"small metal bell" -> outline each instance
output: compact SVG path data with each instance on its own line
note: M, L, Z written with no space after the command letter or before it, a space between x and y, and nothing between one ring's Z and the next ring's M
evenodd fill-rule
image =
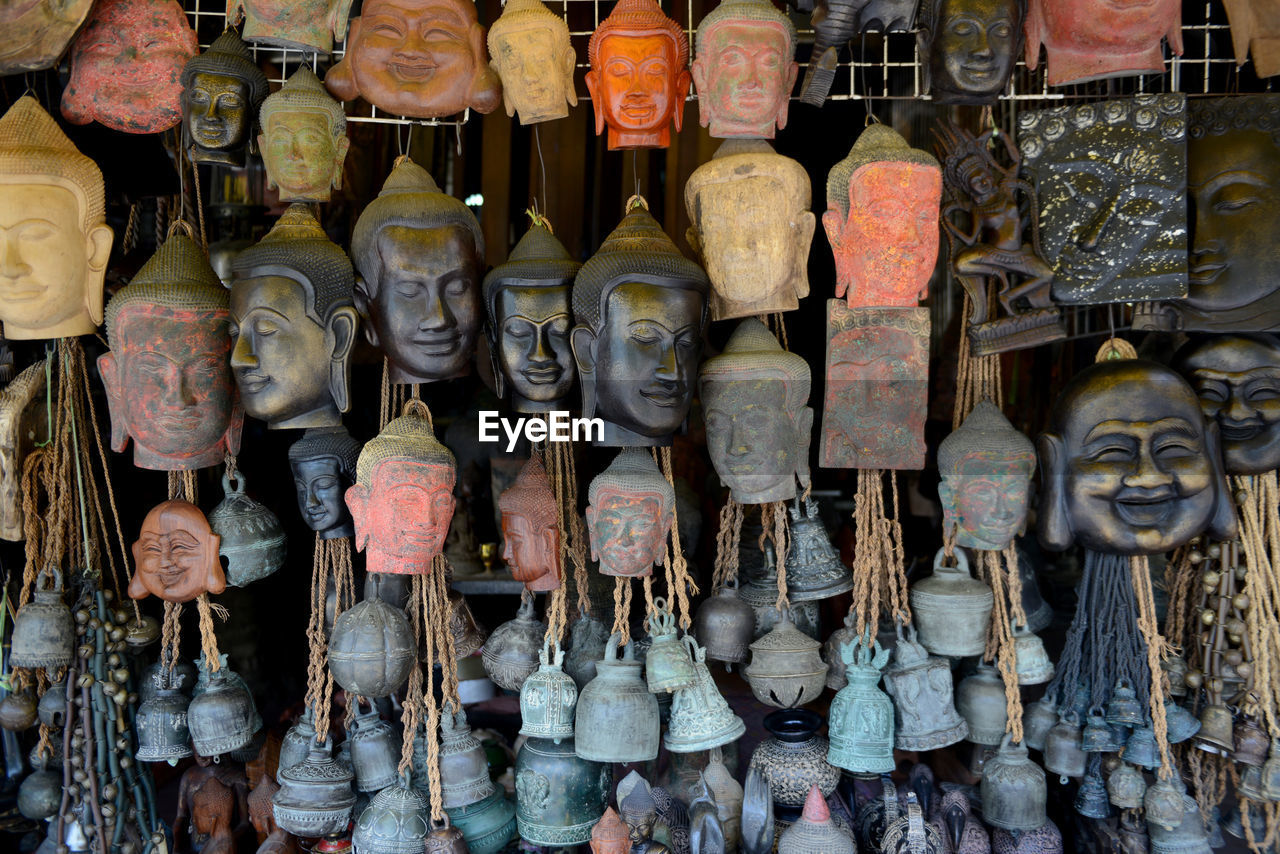
M12 667L55 670L69 665L74 657L76 632L71 611L63 600L62 572L55 567L47 565L36 578L32 600L19 608L14 618L8 662Z
M502 624L491 633L481 652L484 667L491 680L501 688L515 692L519 691L525 679L539 668L539 657L547 627L535 617L533 597L523 600L514 619Z
M17 805L19 813L30 820L39 821L55 816L60 808L62 797L62 771L54 771L41 766L25 777L19 787L17 795Z
M1261 786L1265 799L1272 801L1280 801L1280 739L1272 739L1269 758L1263 765Z
M368 597L342 613L335 621L328 647L327 658L335 682L351 694L372 698L389 696L404 684L417 658L413 635L404 611L374 597Z
M1114 688L1106 709L1106 719L1109 724L1139 727L1145 723L1146 716L1137 699L1136 692L1126 681L1121 680Z
M829 747L826 758L830 764L859 775L875 775L891 772L897 766L893 756L894 736L894 714L892 701L877 686L890 653L873 640L870 648L860 639L842 649L848 683L832 700L829 715Z
M1262 766L1245 766L1240 774L1239 783L1236 788L1237 798L1245 798L1255 801L1267 801L1266 795L1263 789Z
M692 662L685 646L677 637L675 617L667 607L666 600L658 596L653 603L654 610L647 616L648 631L651 639L645 658L645 672L650 693L668 693L693 684L696 678Z
M1175 697L1182 697L1187 695L1187 686L1186 680L1188 665L1185 658L1180 655L1173 655L1162 660L1162 666L1168 679L1170 694Z
M1024 707L1023 725L1024 737L1024 742L1029 748L1042 751L1045 743L1045 737L1050 729L1058 722L1058 716L1056 706L1051 696L1046 695L1039 700Z
M1061 777L1064 784L1069 777L1081 777L1085 773L1087 756L1082 747L1082 733L1074 712L1067 712L1046 736L1044 751L1044 763L1046 770Z
M1148 825L1151 854L1212 854L1206 829L1197 803L1194 798L1184 795L1182 799L1182 807L1178 822L1174 827L1167 827L1157 822L1153 823L1148 815Z
M286 536L283 527L274 513L265 506L246 495L246 477L237 471L233 488L230 473L223 474L222 481L224 499L208 515L209 527L222 538L218 554L227 559L226 584L242 587L272 574L283 566L286 558Z
M1167 739L1169 744L1176 744L1181 743L1195 736L1201 728L1201 721L1181 705L1174 702L1170 696L1165 696L1164 703L1166 722Z
M996 755L986 763L980 785L983 819L992 826L1012 831L1035 830L1047 821L1046 807L1047 787L1044 770L1030 760L1026 747L1012 742L1012 735L1006 734Z
M521 735L553 739L557 744L563 739L573 737L574 715L578 693L576 683L562 669L564 654L557 641L553 648L545 640L540 655L540 669L526 679L520 691Z
M748 645L752 641L755 622L754 610L739 598L736 578L728 584L720 587L700 606L695 616L693 630L698 643L705 649L708 658L725 662L727 666L745 661L748 656Z
M955 552L957 566L947 566L944 552L940 549L935 557L932 576L916 582L909 591L909 600L914 622L918 627L921 642L931 654L953 657L980 655L985 651L987 629L994 603L994 596L989 586L970 575L967 554L958 548Z
M786 559L788 596L793 603L825 599L851 590L854 585L852 571L840 559L824 526L818 516L818 503L811 499L804 499L804 513L800 507L801 498L797 498L788 510L791 518L790 541Z
M1172 779L1160 779L1148 788L1144 797L1143 806L1149 829L1160 827L1166 830L1173 830L1181 823L1183 811L1183 799L1185 795L1185 788L1181 780L1176 774Z
M1201 727L1195 738L1195 743L1198 748L1207 752L1227 755L1234 749L1233 734L1233 716L1226 706L1221 704L1208 705L1201 714Z
M304 760L310 752L310 745L315 739L316 735L313 724L313 717L311 709L307 707L299 719L286 733L281 742L277 763L277 772L293 766Z
M1121 754L1121 760L1149 769L1155 769L1161 766L1160 752L1155 737L1154 730L1150 727L1144 726L1133 729Z
M487 755L479 741L473 734L464 711L446 704L440 717L441 740L439 759L443 806L447 809L467 806L488 797L494 786L489 776Z
M484 629L476 620L465 597L457 590L449 590L448 596L450 615L449 620L450 630L453 637L455 655L459 658L464 658L472 655L481 649L486 641L487 635Z
M429 820L429 829L423 843L422 851L426 854L471 854L464 835L460 828L452 825L448 813L440 824Z
M381 719L375 706L371 705L367 711L362 708L357 711L347 738L347 742L357 792L376 792L394 784L399 777L398 764L400 757L400 743L391 724Z
M1075 811L1086 818L1104 819L1109 817L1111 812L1107 789L1101 777L1099 770L1095 768L1082 779L1074 803Z
M39 722L47 727L60 728L65 724L67 697L65 684L60 682L50 685L40 698L36 706L36 712Z
M942 836L931 822L926 822L914 792L908 792L905 812L886 827L880 846L880 854L941 854L944 850Z
M968 737L968 725L955 709L951 668L947 659L931 656L918 641L915 626L907 626L905 630L899 628L891 664L884 674L885 691L893 698L895 713L895 745L898 749L912 751L932 750L953 744Z
M278 772L279 790L273 795L273 813L276 824L291 834L305 838L313 838L345 832L349 825L352 809L356 801L356 795L352 787L354 777L349 767L332 759L332 742L318 743L313 740L306 758L295 765Z
M1122 762L1110 775L1107 782L1107 790L1110 803L1120 809L1140 809L1143 804L1143 799L1147 788L1145 779L1142 773L1133 766Z
M427 805L422 796L408 786L407 778L398 783L388 787L375 794L358 819L352 837L354 854L422 854L429 829Z
M717 748L735 741L745 733L745 723L731 709L717 688L705 661L705 653L691 636L687 635L683 638L693 665L696 680L690 685L679 689L674 693L664 743L668 750L674 753L686 753Z
M1246 840L1246 834L1243 826L1243 822L1239 803L1238 802L1221 822L1221 830L1238 840ZM1259 809L1250 809L1250 823L1252 827L1253 836L1255 840L1264 840L1267 833L1265 813Z
M1108 753L1120 751L1124 748L1127 741L1127 730L1123 727L1109 725L1099 711L1091 711L1087 718L1081 734L1082 748L1086 753Z
M149 762L178 760L192 755L187 717L190 700L171 684L168 668L162 668L155 673L156 694L138 707L134 726L139 747L135 755L138 760Z
M261 724L252 697L224 664L215 672L209 675L207 688L192 699L187 709L187 721L193 749L201 756L214 757L241 748L250 742ZM205 670L202 662L201 671Z
M18 732L32 727L37 722L37 701L33 693L29 690L25 690L18 693L9 693L0 700L0 728L14 732Z
M598 762L641 762L656 759L660 744L660 715L656 696L650 693L640 674L642 664L633 658L630 646L618 657L620 635L612 634L609 639L603 659L596 664L597 675L579 694L575 717L575 751L580 758Z
M1234 750L1232 756L1234 760L1245 765L1254 766L1260 766L1266 761L1269 742L1266 734L1258 724L1253 719L1246 719L1235 729L1234 738Z
M785 614L776 626L766 635L750 644L753 659L743 672L757 700L764 704L780 708L789 708L803 705L816 699L824 689L827 667L820 657L820 644L797 629Z
M514 804L506 798L505 789L496 785L490 795L475 804L446 810L446 815L454 828L461 833L467 854L498 854L517 833L516 809ZM432 850L430 834L427 840L427 851Z
M1053 662L1049 657L1040 638L1025 627L1019 626L1012 631L1015 648L1017 681L1019 685L1032 685L1041 684L1052 679L1055 671Z
M801 816L796 822L782 832L778 844L777 854L856 854L856 846L852 838L835 826L831 819L829 808L818 786L814 784L810 787Z
M573 624L570 631L570 641L564 664L564 671L573 678L580 690L596 676L596 662L603 656L610 632L609 627L590 613L583 612Z
M971 743L993 746L1001 744L1007 725L1007 710L1004 684L998 671L993 667L984 663L979 663L975 672L961 681L956 690L956 706L959 713L965 720L969 729L968 739Z

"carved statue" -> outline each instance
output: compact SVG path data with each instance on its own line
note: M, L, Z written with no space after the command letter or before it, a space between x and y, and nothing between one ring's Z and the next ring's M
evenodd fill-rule
M245 148L253 138L252 127L260 107L270 90L266 76L253 60L249 50L234 29L227 29L206 51L187 62L180 76L185 139L191 161L232 166L245 166Z
M0 10L0 75L5 75L46 69L57 63L66 50L69 43L88 15L93 4L92 0L27 0L23 2L6 3Z
M698 25L695 40L696 57L690 69L698 97L700 121L713 138L739 137L769 139L786 126L790 96L800 67L794 58L797 33L789 17L777 9L770 0L724 0L707 14Z
M327 55L331 52L334 38L345 40L351 0L228 0L226 7L227 24L234 26L244 21L243 38L250 42Z
M619 784L619 789L623 789L625 783L631 782L630 791L621 797L618 804L620 816L628 828L632 854L671 854L671 849L664 844L654 841L653 837L658 818L658 807L649 783L633 770L628 774L628 778Z
M203 513L193 505L183 500L169 500L154 507L144 519L138 539L131 547L136 569L128 589L129 596L138 601L151 594L171 603L186 603L205 593L222 593L227 585L219 555L220 537L212 531Z
M1237 66L1243 65L1246 56L1252 61L1256 75L1260 78L1267 78L1280 73L1280 52L1276 48L1276 37L1280 32L1280 6L1273 0L1223 0L1230 27L1234 54Z
M311 428L289 448L288 456L294 479L299 510L308 527L320 534L324 540L354 535L353 522L344 500L345 491L355 482L357 461L362 446L342 426L327 428Z
M196 754L194 765L184 772L179 785L178 802L173 826L174 854L185 854L201 846L201 854L235 854L238 841L252 836L248 805L248 785L243 766L238 763L222 761L215 763L212 758Z
M924 0L917 42L926 75L927 89L938 104L985 104L993 102L1007 86L1022 42L1026 0Z
M277 188L281 201L329 201L331 189L341 189L344 162L350 143L346 133L346 118L342 106L328 95L320 81L306 64L302 64L286 81L280 90L265 99L259 113L261 132L258 137L258 146L266 169L269 188Z
M674 490L660 472L649 451L638 448L626 448L589 485L586 518L592 560L598 561L600 574L627 577L650 576L654 564L663 565L666 540L674 520L675 498Z
M996 551L1003 550L1024 530L1029 509L1029 491L1036 464L1035 448L1031 440L1015 429L1001 411L989 400L978 403L960 426L941 442L938 449L938 465L941 478L939 493L944 515L944 530L955 530L956 544L968 548Z
M542 592L557 589L561 582L561 545L558 521L559 509L544 467L536 454L523 467L514 484L502 493L498 500L504 543L502 558L511 568L513 579L523 582L527 591Z
M258 835L258 845L255 854L301 854L296 839L276 824L272 799L280 787L269 775L264 775L253 788L247 798L247 803L250 821Z
M49 438L49 409L46 394L45 363L39 362L28 367L0 390L0 539L14 541L24 540L24 515L20 489L21 476L26 458L38 442L47 442Z
M1165 72L1160 38L1167 38L1172 54L1181 55L1183 51L1181 33L1181 0L1152 0L1141 5L1127 4L1118 5L1107 0L1028 0L1025 62L1033 71L1039 66L1041 45L1045 46L1047 57L1047 83L1053 86L1068 85L1113 77Z
M563 18L549 9L539 0L508 0L499 18L489 28L488 43L491 66L502 82L503 103L508 117L518 113L522 126L568 116L569 107L578 105L573 78L576 60L568 26Z

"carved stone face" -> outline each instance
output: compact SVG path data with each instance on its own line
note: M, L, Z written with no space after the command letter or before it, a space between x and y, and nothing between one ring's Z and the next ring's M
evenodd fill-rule
M956 541L966 547L993 550L1004 549L1021 531L1026 522L1031 474L1030 467L1024 463L1008 464L1008 473L997 473L989 463L982 470L968 474L943 476L940 493L945 489L944 506L959 532L963 532L966 542Z
M654 564L663 561L663 546L670 523L669 513L664 526L661 501L657 496L621 494L602 490L597 503L588 506L586 513L592 559L600 562L600 572L609 575L632 577L649 575Z
M1015 51L1021 36L1022 14L1020 0L926 0L937 3L936 20L928 49L931 90L936 100L945 103L981 102L995 98L1006 86L1015 61Z
M596 116L597 135L608 125L608 144L610 149L653 147L666 148L670 140L670 123L675 122L677 132L681 127L684 102L691 80L688 69L683 66L677 44L665 31L634 34L613 33L600 38L597 58L586 78Z
M221 593L225 588L225 578L219 558L220 537L212 532L205 517L198 508L184 501L170 500L154 507L144 520L139 538L132 546L136 569L128 591L133 599L142 599L150 594L169 602L180 603L190 601L203 593Z
M1181 3L1177 0L1146 0L1140 3L1121 0L1028 0L1026 62L1033 70L1038 64L1041 43L1046 47L1048 59L1048 84L1056 86L1112 77L1164 71L1161 38L1168 37L1173 54L1182 54L1180 27Z
M92 7L92 0L13 0L0 9L0 75L47 68L56 63Z
M495 307L500 368L510 386L517 411L530 411L522 406L550 406L568 396L575 376L573 357L569 339L572 321L569 309L568 282L562 287L534 287L506 286L498 292Z
M1175 359L1176 366L1196 392L1204 415L1217 423L1227 474L1256 474L1280 468L1280 342L1267 335L1224 335L1188 345Z
M291 460L299 509L308 527L315 531L337 536L351 536L354 532L351 517L344 500L345 488L349 485L343 475L338 458L328 456L318 456L309 459Z
M195 74L191 86L183 92L183 99L187 112L187 129L191 139L199 148L218 149L239 147L247 140L251 119L248 109L247 85L238 78L220 74Z
M782 381L777 379L757 378L703 385L703 399L707 429L708 452L721 479L741 503L762 503L751 499L781 491L793 498L795 492L794 479L798 471L807 466L812 410L806 407L797 412L789 411Z
M328 200L330 188L340 185L342 164L350 141L343 135L335 138L329 117L317 111L298 111L278 113L270 118L260 138L262 157L273 182L278 185L281 201L320 199Z
M529 124L566 117L570 106L577 103L573 80L576 57L570 42L568 28L564 21L539 2L507 3L502 16L491 28L489 43L492 66L502 80L504 102L508 116L518 113L521 124ZM512 17L519 10L519 17Z
M690 69L698 94L701 121L713 137L746 137L772 139L776 129L785 128L788 115L788 100L798 72L798 64L794 61L791 35L784 26L760 21L726 20L699 34L696 58Z
M390 459L374 465L369 485L358 483L347 490L346 500L355 524L357 548L367 551L369 572L421 573L426 571L435 555L440 554L455 506L453 491L455 473L450 467L399 459Z
M528 590L550 590L559 586L559 537L556 527L538 527L526 516L516 513L502 513L502 532L504 540L503 559L511 568L513 578L524 583Z

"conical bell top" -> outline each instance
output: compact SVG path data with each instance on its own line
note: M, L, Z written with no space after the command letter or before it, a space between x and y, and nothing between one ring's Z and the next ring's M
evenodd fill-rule
M463 710L446 705L441 717L441 745L439 759L443 803L446 809L462 807L476 803L491 795L494 787L488 773L488 759L483 747L474 735Z
M1135 690L1127 682L1121 681L1113 689L1111 698L1107 704L1106 719L1108 723L1129 726L1143 726L1146 716L1137 699Z
M1026 747L1013 742L1011 735L1006 735L996 755L984 765L980 789L984 821L993 826L1015 832L1029 831L1041 827L1047 820L1046 807L1047 785L1044 771L1029 759Z
M645 669L648 686L651 693L671 692L692 685L696 680L696 674L686 646L677 638L675 619L664 598L658 597L654 599L653 611L646 617L651 641L645 657Z
M486 301L493 299L493 288L515 280L559 286L573 278L582 265L572 259L563 245L554 235L545 220L539 219L533 223L511 252L506 261L493 268L483 279L483 291Z
M709 750L735 741L745 733L745 724L730 708L716 686L705 661L705 652L691 637L686 636L683 643L688 647L694 673L694 682L674 692L664 743L669 751L676 753Z
M1144 726L1133 729L1121 754L1121 760L1149 769L1156 769L1161 765L1160 753L1156 742L1154 730L1150 727Z
M802 513L799 498L789 510L792 521L789 546L786 559L788 596L792 602L798 602L825 599L853 589L853 571L841 561L818 515L818 503L810 499L805 499ZM769 340L777 347L777 342L770 333Z
M1053 678L1055 670L1054 665L1039 637L1023 626L1017 626L1013 633L1015 648L1017 681L1019 685L1035 685L1047 682Z
M1074 804L1076 810L1079 814L1088 818L1103 819L1110 817L1111 809L1107 789L1099 773L1091 773L1086 775L1082 781L1077 793Z
M350 824L351 811L356 801L356 795L352 787L354 776L349 767L333 760L331 742L318 743L313 740L306 758L290 767L279 770L278 777L280 788L273 797L273 811L276 824L291 834L306 838L314 838L344 832Z
M831 819L829 808L818 786L814 784L810 787L800 819L782 833L778 846L778 854L851 854L855 854L856 847L852 839L836 827Z
M1201 728L1195 737L1196 745L1207 752L1228 754L1234 749L1233 734L1233 715L1223 704L1213 704L1206 707L1201 714Z
M172 686L168 669L162 666L155 675L156 694L138 707L134 728L137 734L139 748L135 755L137 759L150 762L167 761L174 763L178 760L192 755L187 718L188 707L190 702L178 689Z

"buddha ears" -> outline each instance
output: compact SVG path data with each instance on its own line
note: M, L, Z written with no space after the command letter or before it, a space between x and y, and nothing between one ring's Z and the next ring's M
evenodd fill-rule
M327 90L337 99L343 101L350 101L355 99L359 94L349 54L325 74L324 83ZM358 36L360 26L360 18L356 18L350 21L350 38L353 42Z
M1209 522L1207 531L1210 537L1219 541L1231 540L1238 535L1238 518L1232 491L1226 478L1218 425L1215 420L1207 419L1206 434L1206 442L1211 463L1217 496L1214 506L1214 512Z
M361 320L361 325L366 339L373 348L380 348L379 339L374 324L372 323L370 307L373 299L368 292L366 281L358 272L355 276L353 295L354 304Z
M347 412L350 408L349 379L350 373L350 356L354 346L360 318L356 309L351 306L342 306L333 310L326 324L326 337L330 352L330 391L338 412Z
M100 224L91 228L86 238L86 252L87 266L90 273L85 282L85 307L94 325L102 325L104 314L104 293L102 283L104 273L110 257L113 239L113 231L107 224Z
M352 517L355 531L355 548L360 551L364 550L369 539L367 522L368 498L368 490L365 485L357 483L349 487L345 494L345 502Z
M672 118L675 131L680 132L683 126L684 111L688 105L687 98L692 80L689 70L685 67L679 73L676 79L674 98L675 105Z
M1074 543L1074 534L1066 504L1065 475L1062 470L1065 463L1065 452L1062 439L1055 434L1045 433L1037 438L1036 445L1042 480L1042 493L1037 532L1039 540L1045 548L1054 551L1065 551Z
M119 375L119 366L114 353L109 351L98 357L97 365L106 393L111 431L110 444L112 451L119 453L125 451L129 440L122 408L122 391Z
M1043 14L1041 10L1041 4L1045 2L1054 2L1054 0L1030 0L1026 13L1025 34L1026 38L1025 51L1025 63L1030 70L1035 70L1039 63L1041 46L1043 42L1044 26Z
M485 28L476 21L469 28L469 38L473 55L476 63L476 72L468 97L468 105L482 114L492 113L502 101L502 85L499 76L485 60L487 55L485 43Z
M596 137L604 132L605 125L604 110L602 102L602 92L597 92L600 88L600 75L598 69L592 68L585 74L585 80L591 99L595 123L594 130Z

